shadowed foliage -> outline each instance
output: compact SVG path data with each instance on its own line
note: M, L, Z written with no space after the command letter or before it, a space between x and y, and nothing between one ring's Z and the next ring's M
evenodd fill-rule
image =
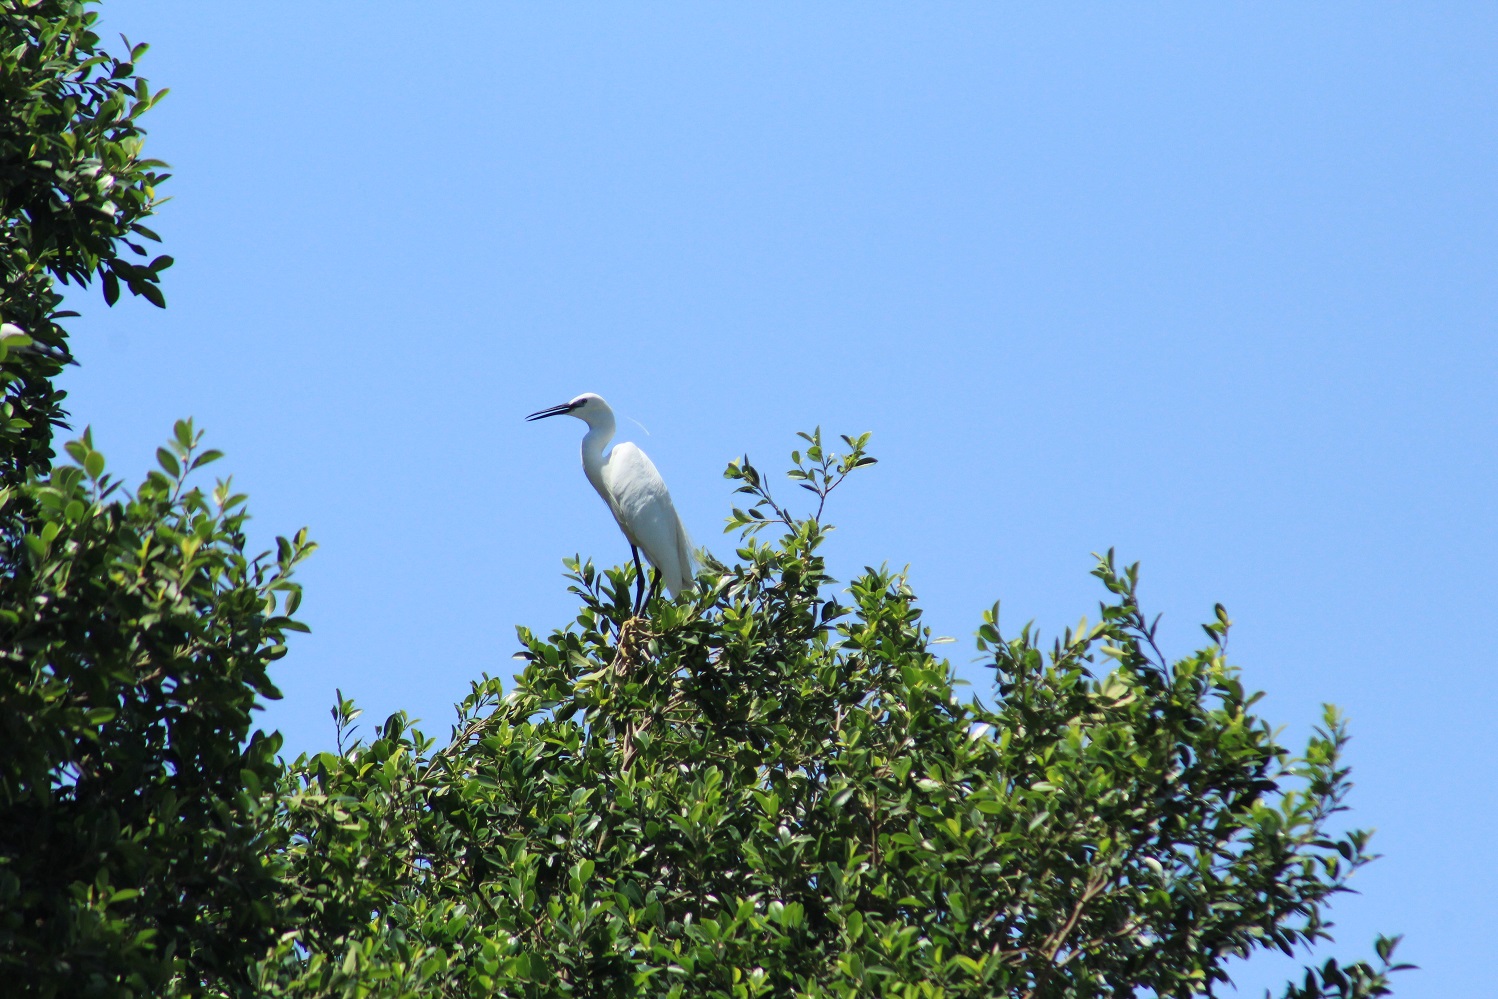
M206 492L186 482L192 471L215 459L188 422L178 423L151 476L129 493L108 474L88 432L66 446L72 461L53 469L53 431L65 420L54 379L70 359L58 284L101 283L106 302L117 300L121 286L162 306L158 277L171 258L144 259L162 163L143 158L138 118L162 95L134 73L145 46L126 46L123 58L106 52L94 30L96 14L81 2L0 2L0 319L6 324L0 342L0 803L0 977L7 993L86 997L158 995L176 989L244 987L250 959L274 942L277 879L265 860L279 737L250 732L251 711L263 698L277 696L266 667L282 654L298 592L289 570L310 548L304 536L282 542L277 555L254 558L245 553L244 500L222 482Z

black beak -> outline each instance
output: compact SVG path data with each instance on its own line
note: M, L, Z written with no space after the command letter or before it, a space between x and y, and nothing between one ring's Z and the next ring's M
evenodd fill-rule
M574 407L572 403L567 403L540 410L525 417L525 421L533 421L545 418L569 413Z

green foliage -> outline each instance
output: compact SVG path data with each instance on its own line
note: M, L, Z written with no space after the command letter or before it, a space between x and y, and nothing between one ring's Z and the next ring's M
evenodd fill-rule
M51 457L51 427L62 419L61 396L51 381L72 358L59 320L75 313L63 312L54 282L86 284L100 278L106 300L113 303L123 286L159 306L165 305L158 282L171 257L150 255L142 241L158 239L143 223L157 205L156 186L166 179L160 162L142 158L142 132L137 121L166 91L152 91L133 68L147 46L127 44L124 58L104 52L93 28L98 15L76 0L0 0L0 315L31 343L5 357L0 372L0 458L0 483L17 484L32 469L44 470Z
M162 163L144 158L138 118L161 97L133 72L146 47L126 45L123 59L103 51L88 4L64 0L0 0L0 417L0 741L0 971L8 995L137 996L243 987L251 960L273 944L278 878L268 861L280 738L250 731L251 710L274 693L266 667L283 653L299 594L289 572L311 548L303 535L281 542L275 558L246 556L244 499L222 482L208 494L186 480L216 456L185 421L158 455L161 468L129 493L109 476L88 432L67 446L73 463L53 469L52 432L64 417L54 378L70 360L58 284L101 282L106 302L114 303L122 286L161 307L159 279L172 260L145 251Z
M0 761L0 966L7 981L28 983L43 995L157 995L173 975L192 981L242 978L248 955L269 947L276 879L265 863L271 788L279 777L278 736L250 735L251 712L259 698L278 696L266 671L284 652L285 633L304 628L289 617L301 596L289 573L312 548L303 535L281 542L276 557L245 555L244 500L223 480L208 493L187 484L187 476L219 455L203 449L190 423L181 422L159 457L162 467L128 494L109 476L88 432L66 447L73 461L17 489L0 490L0 501L24 501L29 511L16 560L0 581L0 719L7 751Z
M1029 629L1004 639L991 611L979 634L996 676L997 706L960 701L903 576L871 568L835 598L819 550L829 528L816 516L798 519L772 498L747 458L726 471L755 502L731 519L744 535L737 564L705 570L692 594L651 604L648 620L630 618L632 573L573 561L571 578L582 607L574 624L544 639L520 629L525 668L511 692L485 677L462 702L452 739L441 747L395 714L367 742L344 745L358 712L339 697L339 750L298 759L281 794L291 930L260 970L263 991L283 995L728 996L1195 996L1227 980L1226 961L1271 946L1290 952L1326 939L1325 905L1368 858L1365 832L1333 833L1349 784L1339 756L1347 731L1332 708L1301 754L1281 747L1223 656L1229 622L1219 607L1207 649L1169 664L1136 602L1137 571L1102 558L1095 572L1110 594L1097 625L1082 624L1043 655ZM1385 995L1393 942L1379 941L1380 964L1323 965L1291 997ZM790 473L819 499L868 459L865 435L832 456L814 433ZM785 528L773 546L754 537L769 522Z

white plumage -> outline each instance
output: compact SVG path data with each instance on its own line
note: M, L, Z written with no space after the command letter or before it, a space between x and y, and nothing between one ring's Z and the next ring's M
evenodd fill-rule
M694 571L691 544L662 478L648 456L632 443L620 442L605 457L604 449L615 434L616 424L612 410L600 396L586 392L567 403L533 413L525 419L531 421L565 414L582 420L589 426L581 445L582 462L586 476L610 509L631 546L638 571L640 550L658 573L659 579L673 597L692 582ZM643 588L643 572L638 573L639 587ZM636 606L644 595L642 588Z

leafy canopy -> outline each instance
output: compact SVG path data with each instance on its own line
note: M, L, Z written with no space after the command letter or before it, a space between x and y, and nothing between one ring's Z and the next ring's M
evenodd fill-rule
M159 239L144 223L158 205L156 187L167 178L161 162L142 157L143 134L138 121L167 91L154 91L134 70L147 45L128 45L124 58L105 51L94 28L98 14L76 0L3 0L0 4L0 264L0 321L5 322L12 352L2 370L0 409L0 484L18 484L29 470L48 467L52 426L63 424L62 394L51 382L72 358L60 320L77 313L61 311L58 284L102 282L106 301L115 302L122 286L159 306L165 305L158 281L172 259L163 255L151 257L143 243Z
M110 476L89 432L66 446L71 461L53 469L53 430L66 424L56 377L71 358L59 285L101 283L106 302L116 301L121 287L163 306L158 280L171 258L144 259L163 164L143 157L139 118L162 96L134 72L145 45L111 56L94 30L97 13L77 1L0 1L0 406L0 744L0 973L7 994L82 997L140 996L247 987L249 962L272 944L280 915L276 872L266 864L280 737L251 731L251 711L276 693L266 670L283 653L299 593L290 570L311 548L304 534L280 542L277 554L255 557L245 550L245 499L223 482L205 491L187 478L215 458L189 421L178 423L153 472L131 492Z
M1224 656L1229 620L1219 606L1204 650L1170 663L1137 602L1137 570L1103 557L1094 572L1109 593L1097 624L1080 624L1043 653L1029 627L1006 639L990 611L978 637L995 675L995 706L958 699L951 667L937 656L904 577L870 568L837 596L819 552L831 528L819 518L829 492L870 459L865 434L834 455L814 432L793 456L792 478L816 494L818 514L798 519L773 497L747 457L726 471L754 501L729 519L742 538L734 566L710 562L693 593L630 618L632 571L570 563L578 618L545 639L520 628L525 668L510 691L486 676L461 703L451 740L440 746L397 713L366 743L346 744L358 709L339 698L339 750L303 757L290 766L280 802L297 927L262 970L262 988L284 994L691 996L1198 996L1227 981L1227 961L1268 946L1289 952L1327 939L1326 905L1368 857L1365 832L1331 832L1350 785L1340 756L1347 730L1333 708L1299 754L1280 745ZM1287 997L1384 995L1393 941L1378 941L1379 965L1324 963ZM782 535L770 545L755 536L772 524Z

